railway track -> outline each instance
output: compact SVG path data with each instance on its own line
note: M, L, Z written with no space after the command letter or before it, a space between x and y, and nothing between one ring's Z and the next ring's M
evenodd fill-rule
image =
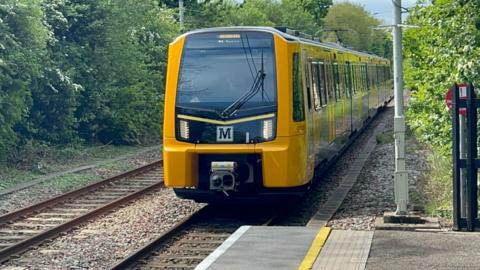
M111 268L112 269L193 269L204 259L219 246L234 232L240 227L244 225L269 225L276 216L278 211L268 208L258 208L254 209L247 207L242 209L238 208L233 210L227 207L209 206L205 207L194 213L175 226L141 248Z
M320 223L326 223L337 210L345 197L341 185L345 176L339 177L338 184L328 189L332 192L324 199L318 197L317 193L326 193L325 184L321 182L314 184L313 188L307 193L304 202L296 206L279 210L266 209L263 216L258 216L254 219L244 219L249 216L240 215L227 217L218 214L221 210L207 206L194 213L175 226L112 267L111 270L124 269L168 269L172 270L183 269L193 269L200 263L242 225L270 225L305 226L315 220L318 213L329 217ZM366 127L371 131L364 133L364 129L358 134L359 138L353 144L353 149L360 149L364 151L368 144L372 144L376 139L368 139L384 128L380 123L382 116L372 120L377 123ZM324 208L320 206L327 202L335 204L334 208ZM358 157L347 157L345 162L350 164ZM319 175L324 176L330 173L329 169L319 172ZM248 206L246 211L252 211Z
M0 216L0 262L4 262L13 256L22 252L37 244L54 237L97 216L108 212L151 191L155 190L163 186L163 161L160 160L147 165L115 176L39 203L4 215Z

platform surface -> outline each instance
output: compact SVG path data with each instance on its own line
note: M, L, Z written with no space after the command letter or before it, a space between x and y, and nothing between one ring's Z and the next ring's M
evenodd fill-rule
M283 269L287 270L297 269L304 258L319 230L318 229L301 227L253 227L245 226L240 228L237 232L244 230L244 232L228 239L225 243L229 242L230 245L220 247L207 258L198 266L194 269L199 270L207 269L212 270L222 270L226 269L233 270L261 270L274 269L279 270Z
M469 270L480 269L480 233L428 232L396 231L357 231L335 230L329 231L319 249L313 249L322 229L305 227L257 227L243 226L233 234L195 269L200 270L221 270L225 269L240 270L279 270L286 269L341 270L391 270L417 269L428 270L465 269ZM312 264L304 264L308 260ZM312 250L316 250L312 256Z
M330 234L326 243L318 256L312 269L317 270L358 270L365 269L365 267L367 260L374 233L373 231L333 230Z
M366 269L371 270L389 269L393 270L416 269L428 270L465 269L480 269L480 234L476 233L443 233L421 232L387 231L379 230L375 232L369 258L367 262Z

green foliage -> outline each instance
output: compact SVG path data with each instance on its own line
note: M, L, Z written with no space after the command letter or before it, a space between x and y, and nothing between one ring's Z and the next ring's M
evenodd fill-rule
M40 61L41 56L44 52L47 36L47 32L42 24L42 19L43 15L39 1L23 0L21 1L5 0L0 5L0 159L4 159L6 155L1 155L7 151L17 141L18 137L14 130L14 128L28 112L27 105L29 101L30 94L28 90L29 84L40 75Z
M91 142L137 143L159 138L161 133L164 76L167 45L179 32L173 13L155 0L86 1L82 0L5 0L0 6L0 156L5 159L5 153L15 146L25 145L31 140L53 144L62 144L83 140Z
M78 142L97 143L134 144L157 140L161 137L167 45L180 31L177 21L178 1L166 0L4 0L0 5L0 158L5 159L7 152L12 160L33 142L37 145L65 145ZM187 29L227 25L289 26L312 34L316 33L323 24L322 20L331 4L332 0L250 0L240 4L231 0L207 0L203 2L186 0L185 24Z
M285 0L281 1L267 0L249 0L240 5L231 0L213 0L207 1L200 5L192 2L187 8L187 29L202 27L239 25L250 26L285 26L312 34L318 33L323 24L323 18L326 14L332 2L331 0Z
M455 82L470 81L475 84L479 84L480 48L480 36L477 26L479 5L478 1L465 1L443 0L424 7L417 7L413 9L408 20L409 24L417 25L421 28L408 29L404 35L405 57L405 76L407 88L413 89L410 107L407 113L407 119L409 124L421 141L429 143L444 153L449 153L451 148L451 118L444 101L447 89Z
M452 207L452 175L451 156L436 152L432 152L428 154L428 159L429 169L426 178L427 180L424 186L424 192L425 190L424 199L428 200L427 209L428 214L437 214L439 210L445 210L451 213Z
M318 25L322 25L323 21L323 19L327 14L331 5L333 4L332 0L302 0L301 2L304 9L306 11L311 14L314 18L316 24Z
M83 85L85 89L82 109L79 113L81 124L81 135L86 139L98 139L103 142L126 143L137 143L148 139L148 134L160 134L162 119L164 73L166 58L166 47L176 34L178 29L170 12L160 7L156 1L146 0L142 1L123 0L112 2L108 1L99 9L108 10L102 29L104 36L101 44L96 45L92 52L92 59L97 70L95 82L85 81Z
M376 143L380 145L382 144L386 144L394 142L394 135L392 130L392 132L388 131L390 132L381 133L377 134L376 137Z
M389 58L391 57L391 41L387 32L380 30L376 30L372 29L382 23L366 11L362 5L348 2L342 2L334 5L330 8L328 13L325 18L325 30L330 30L324 32L324 38L326 41L335 42L337 41L337 34L331 30L339 29L338 36L344 45L363 51L371 52L375 54Z

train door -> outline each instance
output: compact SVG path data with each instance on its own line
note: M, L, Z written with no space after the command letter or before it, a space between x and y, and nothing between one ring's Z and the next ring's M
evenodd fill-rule
M335 95L335 124L336 122L335 131L335 136L337 140L341 140L341 137L345 130L345 114L343 98L344 98L344 94L342 90L342 85L340 81L341 76L338 63L336 61L332 63L333 75L333 83Z
M363 100L363 110L362 108L363 115L363 119L366 120L369 116L369 94L370 96L368 83L367 68L367 64L362 64L361 67L362 81L362 85L364 93Z
M314 171L315 163L314 131L313 116L314 111L313 107L312 82L311 59L308 58L307 52L304 48L302 51L302 61L304 64L304 87L306 95L307 100L307 104L305 112L307 128L307 164L306 175L307 179L312 179Z
M353 111L354 113L353 106L354 94L353 87L353 83L352 78L353 74L351 68L351 64L349 61L345 62L345 85L347 100L347 105L349 109L348 111L349 111L348 117L349 119L348 124L349 124L348 128L350 132L354 132L354 120L353 115L354 117Z
M332 144L336 137L336 99L334 82L332 66L331 62L325 62L324 66L325 68L326 92L327 90L327 101L328 123L328 142Z
M313 62L310 62L311 71L312 79L312 86L311 91L313 104L312 105L313 119L314 147L314 152L316 157L315 166L317 166L320 159L319 157L321 137L321 112L320 114L321 106L321 99L320 84L319 75L318 62L314 60Z
M382 104L381 104L383 88L383 84L381 82L381 76L380 67L377 63L374 67L376 76L375 77L375 83L377 86L377 92L378 90L377 97L377 108L381 107Z
M328 85L326 71L326 67L325 62L322 60L317 62L315 66L317 78L319 95L320 107L315 109L318 111L319 119L320 138L319 145L319 149L317 154L319 161L327 160L330 156L329 151L329 147L330 139L329 141L330 119L330 114L328 105Z

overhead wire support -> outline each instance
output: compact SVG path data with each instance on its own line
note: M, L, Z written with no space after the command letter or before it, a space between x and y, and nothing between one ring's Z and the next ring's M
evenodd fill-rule
M183 32L184 26L184 4L183 0L179 0L179 18L180 28Z
M405 162L405 133L406 129L404 111L404 99L403 95L404 91L403 68L402 39L402 28L420 28L419 26L402 24L402 11L401 0L392 0L393 6L394 6L393 13L394 20L393 25L384 25L373 27L371 28L374 29L379 30L387 28L391 28L393 33L394 79L394 98L395 102L394 127L395 151L394 195L395 197L395 202L397 206L396 215L407 215L408 211L409 196L408 181L408 175Z
M347 29L341 28L336 28L334 29L325 29L322 31L329 32L334 32L336 36L337 40L337 43L342 45L343 41L340 37L339 33L342 32L346 32L351 30Z
M395 203L397 204L396 215L406 215L409 200L408 185L408 175L406 170L405 157L405 126L404 107L403 94L404 90L403 71L402 37L402 23L401 0L392 0L394 7L393 15L394 19L393 32L394 67L394 76L395 80L394 85L394 98L395 102L394 125L395 151L395 162L394 185Z
M402 12L401 10L401 13L409 13L410 11L410 9L405 7L401 6L401 4L397 4L396 1L397 0L391 0L393 4L396 8L400 8L400 9L404 11Z

